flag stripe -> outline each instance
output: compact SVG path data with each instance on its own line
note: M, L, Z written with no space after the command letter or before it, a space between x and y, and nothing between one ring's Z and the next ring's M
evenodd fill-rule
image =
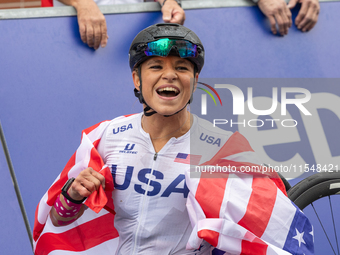
M203 229L205 230L202 230L198 231L198 237L203 239L205 240L215 247L218 245L219 236L219 232L218 232L211 230Z
M103 128L97 128L100 126L104 126L104 130L105 129L107 125L106 124L108 121L109 123L109 120L105 120L105 121L100 122L88 128L83 130L83 134L84 132L87 136L88 135L93 131L98 131L99 129L101 133L102 129ZM103 124L105 125L102 125Z
M201 177L200 181L198 185L195 197L198 202L201 206L207 218L219 218L220 210L223 200L225 188L227 181L228 174L223 175L224 178L211 178L204 173ZM213 187L215 196L211 196L211 191L210 191Z
M220 159L223 158L240 153L246 152L249 151L253 152L253 150L250 145L249 143L244 136L242 136L239 132L235 132L227 141L222 147L211 160L212 161L216 159Z
M285 195L281 192L277 192L276 202L273 209L272 214L276 216L269 220L268 225L264 233L261 238L267 240L271 240L271 243L275 244L278 248L283 248L285 241L287 234L288 236L289 229L292 223L296 210L292 205L291 207L291 201L287 199ZM281 222L279 227L277 223L278 219ZM275 233L275 235L272 234Z
M227 156L223 159L232 160L230 161L246 162L255 164L260 165L264 162L262 162L260 161L257 155L254 151L247 151L245 152L241 152L233 155Z
M118 247L119 240L117 239L119 238L115 238L102 243L87 250L83 251L76 251L78 252L71 251L55 250L49 253L49 255L88 255L92 254L92 255L111 254L115 254L115 248L113 247Z
M254 255L252 254L261 255L266 255L267 253L267 251L268 245L260 239L259 238L255 238L252 242L245 240L242 241L242 251L240 255Z
M252 186L252 193L249 200L246 213L242 219L237 223L252 232L257 236L261 237L265 230L270 219L276 199L277 188L274 183L270 180L265 178L254 178Z
M219 217L224 218L228 217L230 219L234 222L238 222L242 219L246 212L247 208L247 200L248 202L252 192L251 186L252 188L252 178L248 177L249 178L239 178L236 176L243 176L239 174L230 174L229 179L226 186L226 190L221 208ZM228 214L225 213L228 212Z
M37 241L41 232L42 232L45 224L44 223L42 219L40 219L40 215L41 216L45 215L41 212L42 208L40 207L45 206L47 205L45 204L41 204L39 203L35 212L35 219L36 219L34 223L33 236L34 241Z
M61 250L76 251L84 251L111 239L118 237L118 233L113 224L114 218L112 214L109 213L102 216L78 226L67 231L58 234L50 233L44 233L39 240L35 249L35 253L41 255L48 255L51 251L61 249ZM80 236L86 240L86 243L79 239L79 235ZM102 234L98 235L98 229L101 229L101 233Z
M47 204L51 206L53 206L55 200L58 194L60 193L61 189L67 180L68 178L68 173L72 168L75 164L76 153L75 152L67 163L64 169L65 169L60 175L58 181L55 181L48 191L48 197Z
M92 148L91 150L91 154L90 159L88 165L88 167L92 167L94 169L98 169L98 170L102 169L102 168L104 164L104 163L101 157L98 152L95 148Z
M46 223L51 206L53 206L55 200L66 181L71 177L76 177L79 173L81 171L87 167L90 162L92 166L97 166L104 163L103 162L99 155L95 155L91 152L94 146L98 146L100 140L106 128L110 121L104 121L86 129L82 133L82 139L81 143L76 152L75 152L67 163L62 172L56 179L49 189L45 194L38 205L36 211L34 228L33 232L34 240L36 242L40 241L39 237L43 231ZM99 167L94 169L98 171L103 167ZM98 160L99 158L99 162L95 163L93 160ZM95 156L91 161L91 156ZM38 243L35 243L35 245L37 248ZM94 143L92 145L91 139ZM89 134L89 137L85 134ZM40 254L37 251L36 254Z
M200 161L202 156L200 155L194 155L190 154L178 153L174 161L174 162L188 164L194 165L198 165Z

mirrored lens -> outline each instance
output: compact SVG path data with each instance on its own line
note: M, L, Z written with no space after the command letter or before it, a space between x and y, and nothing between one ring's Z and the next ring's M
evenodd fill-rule
M173 47L175 47L179 53L180 57L184 58L189 57L197 57L197 45L191 43L188 41L164 38L157 41L152 42L148 43L146 48L144 52L148 56L164 56L162 57L168 56L169 53Z

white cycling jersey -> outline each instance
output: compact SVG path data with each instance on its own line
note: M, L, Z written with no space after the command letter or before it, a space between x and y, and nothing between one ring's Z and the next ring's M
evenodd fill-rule
M141 128L141 121L142 113L126 117L122 117L112 120L100 142L98 150L104 161L111 169L115 187L113 198L116 214L114 224L119 233L119 246L116 254L123 255L145 254L150 255L183 254L210 254L212 246L204 241L199 250L186 250L186 244L192 231L191 225L186 207L186 202L189 191L185 182L185 172L189 170L190 164L196 164L204 162L212 158L233 133L216 128L212 128L212 124L193 115L193 124L189 132L178 138L171 138L168 143L156 154L150 136Z

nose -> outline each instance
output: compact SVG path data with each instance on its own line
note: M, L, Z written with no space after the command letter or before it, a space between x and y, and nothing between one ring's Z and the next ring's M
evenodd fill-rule
M168 66L165 69L164 67L164 71L162 75L162 78L167 80L170 81L176 80L178 77L176 69L172 67Z

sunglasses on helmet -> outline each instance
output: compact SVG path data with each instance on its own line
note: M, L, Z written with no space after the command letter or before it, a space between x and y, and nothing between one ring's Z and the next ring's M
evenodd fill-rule
M163 38L156 41L151 42L147 43L144 52L147 56L161 56L163 57L168 56L173 47L178 51L179 55L181 58L192 57L196 57L199 55L200 47L186 40L181 40L165 38Z

